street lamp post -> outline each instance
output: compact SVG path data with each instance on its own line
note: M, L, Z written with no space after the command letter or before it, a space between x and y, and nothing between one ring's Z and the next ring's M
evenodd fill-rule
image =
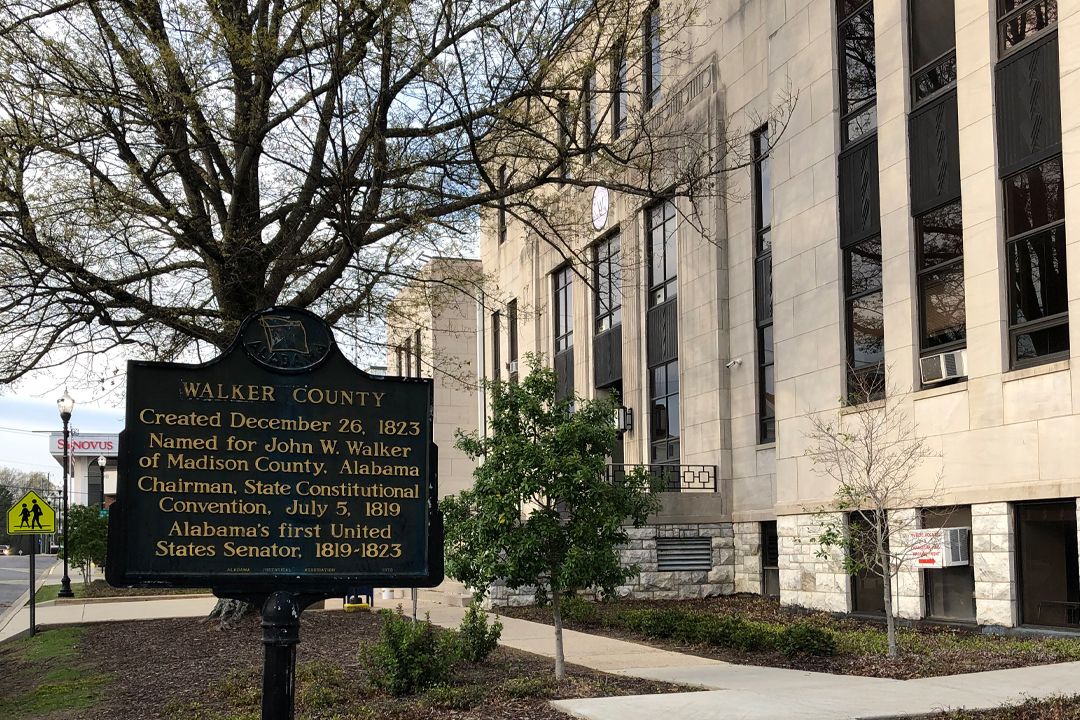
M69 424L75 402L66 389L64 395L57 401L57 405L63 425L63 545L64 558L63 575L60 592L56 596L66 598L74 598L68 568L69 547L68 542L68 510L69 504L68 493L69 471Z

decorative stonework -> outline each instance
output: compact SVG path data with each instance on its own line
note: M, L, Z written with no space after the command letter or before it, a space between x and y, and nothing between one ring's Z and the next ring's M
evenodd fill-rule
M972 504L972 540L977 622L982 625L1016 626L1017 603L1014 570L1015 564L1015 548L1013 526L1009 503Z
M777 529L779 545L779 567L781 604L815 608L836 612L848 612L848 578L844 571L842 550L830 547L827 558L819 557L820 546L814 539L821 531L822 523L831 520L842 520L842 513L832 513L823 515L807 514L780 516L777 521Z
M762 590L762 569L761 527L759 522L742 522L733 524L734 536L735 564L734 571L735 592L760 594Z

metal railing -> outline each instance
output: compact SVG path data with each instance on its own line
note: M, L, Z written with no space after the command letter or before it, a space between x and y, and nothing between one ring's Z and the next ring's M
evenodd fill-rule
M609 464L607 470L608 479L613 482L618 482L624 479L628 473L632 473L638 468L644 467L654 476L661 479L664 492L709 491L715 492L717 488L717 465L686 465L664 464L647 465L635 464Z

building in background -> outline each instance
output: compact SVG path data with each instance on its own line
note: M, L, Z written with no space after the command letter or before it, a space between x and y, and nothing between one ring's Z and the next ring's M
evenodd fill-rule
M107 507L115 500L117 477L117 457L119 449L119 436L114 434L71 433L69 437L69 503L102 507ZM63 432L54 432L49 434L49 453L63 468L64 450Z
M841 411L857 378L882 391L890 386L938 456L924 465L917 481L923 489L942 483L932 507L894 509L927 528L966 528L959 565L937 569L908 569L899 582L898 614L907 617L989 624L1080 627L1080 570L1077 553L1077 498L1080 488L1080 362L1080 324L1068 322L1080 288L1080 241L1080 123L1061 110L1080 104L1080 4L1058 0L711 0L690 38L654 38L652 12L665 13L663 2L642 7L642 44L685 41L694 53L665 68L651 51L599 68L583 82L617 99L595 129L613 136L637 131L620 110L624 97L634 97L650 129L677 122L709 132L743 127L746 168L728 175L724 195L647 201L611 190L567 185L560 190L595 230L567 252L499 210L484 218L480 249L484 272L495 286L484 306L482 352L486 378L514 379L524 352L543 352L559 374L561 392L617 393L633 420L614 456L612 473L625 464L650 464L667 483L663 509L625 551L644 571L620 592L644 598L682 598L739 591L778 595L782 602L843 612L882 613L880 588L814 553L815 510L831 501L835 487L806 457L811 416ZM791 91L799 98L783 124L765 122L780 98ZM650 65L628 88L624 63ZM498 176L517 171L510 158Z
M387 317L387 356L385 373L392 376L433 378L434 382L434 440L439 449L438 467L439 496L443 497L471 486L474 463L453 445L456 431L473 432L478 428L476 366L477 301L480 296L481 280L479 262L475 260L437 257L428 261L417 276L389 305Z

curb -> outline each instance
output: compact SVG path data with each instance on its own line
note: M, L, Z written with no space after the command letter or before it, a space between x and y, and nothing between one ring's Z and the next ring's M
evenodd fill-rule
M73 605L107 603L136 602L167 600L205 599L214 597L213 593L195 593L189 594L178 593L174 594L139 596L121 596L90 598L57 598L51 602L55 605Z
M30 591L29 589L21 594L0 616L0 631L3 631L12 620L23 608L29 602L30 596ZM46 579L50 576L58 561L54 560L52 565L45 571L42 574L40 579L36 581L33 590L35 594L46 583ZM25 632L29 633L29 627ZM18 633L15 637L19 637Z

